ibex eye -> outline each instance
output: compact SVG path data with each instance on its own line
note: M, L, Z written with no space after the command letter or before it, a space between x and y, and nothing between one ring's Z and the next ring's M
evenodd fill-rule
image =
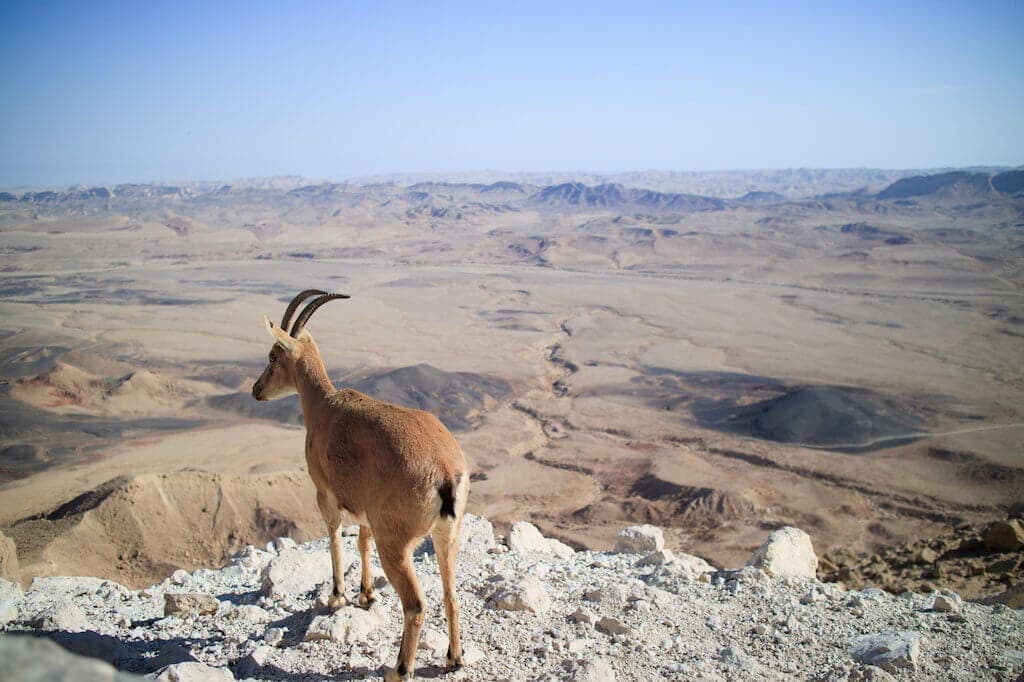
M276 357L274 355L270 355L269 358L269 362L273 363L274 362L276 361Z

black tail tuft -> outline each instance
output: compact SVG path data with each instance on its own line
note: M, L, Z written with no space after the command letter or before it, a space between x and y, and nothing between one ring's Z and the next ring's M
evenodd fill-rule
M455 504L455 491L451 481L445 481L439 486L438 491L441 500L440 517L446 516L454 519L456 517Z

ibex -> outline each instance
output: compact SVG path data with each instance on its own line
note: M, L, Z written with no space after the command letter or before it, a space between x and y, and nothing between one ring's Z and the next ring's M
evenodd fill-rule
M306 431L305 452L309 473L316 488L318 507L328 528L333 572L333 592L328 605L335 610L345 605L341 529L343 516L353 517L359 525L358 546L362 565L358 605L368 608L375 599L369 564L370 541L375 538L382 566L403 605L404 627L396 665L387 675L388 681L404 679L412 673L424 616L424 597L413 567L413 551L427 533L431 535L440 569L449 634L447 666L453 668L461 666L459 607L455 592L455 566L462 518L467 500L469 480L465 458L455 439L433 414L384 402L351 389L336 390L329 378L315 341L304 327L312 315L324 303L349 296L308 289L297 295L287 307L279 328L264 316L265 326L275 342L269 354L269 363L253 387L253 397L262 401L299 393ZM315 296L294 321L289 333L288 326L299 304Z

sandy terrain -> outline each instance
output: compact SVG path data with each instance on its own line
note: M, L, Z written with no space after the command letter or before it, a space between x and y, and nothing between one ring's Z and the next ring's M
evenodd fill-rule
M18 543L23 575L87 572L139 585L162 576L167 566L215 564L240 543L264 541L286 530L305 539L320 533L313 498L301 475L303 432L296 403L257 404L246 395L270 348L260 317L277 318L293 293L312 285L353 295L320 310L310 325L336 382L438 412L455 431L473 467L471 510L500 523L529 518L547 533L580 546L605 549L625 522L650 521L668 528L671 544L724 565L744 560L770 527L789 523L808 530L821 550L838 545L864 552L966 521L980 523L1024 502L1024 244L1021 196L953 178L924 195L903 180L881 193L737 201L578 185L545 188L508 183L490 185L114 188L114 196L0 202L0 306L0 527ZM209 543L188 541L208 527Z

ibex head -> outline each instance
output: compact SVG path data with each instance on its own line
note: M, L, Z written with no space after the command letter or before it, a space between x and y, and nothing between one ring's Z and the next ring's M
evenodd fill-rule
M264 320L267 330L275 342L268 356L268 365L254 385L252 391L253 398L261 401L277 399L297 392L296 377L296 363L305 353L319 353L312 337L304 327L314 312L328 301L350 297L343 294L336 294L312 289L301 292L288 304L280 326L276 326L264 315ZM313 296L317 297L304 308L288 331L292 316L302 302Z

